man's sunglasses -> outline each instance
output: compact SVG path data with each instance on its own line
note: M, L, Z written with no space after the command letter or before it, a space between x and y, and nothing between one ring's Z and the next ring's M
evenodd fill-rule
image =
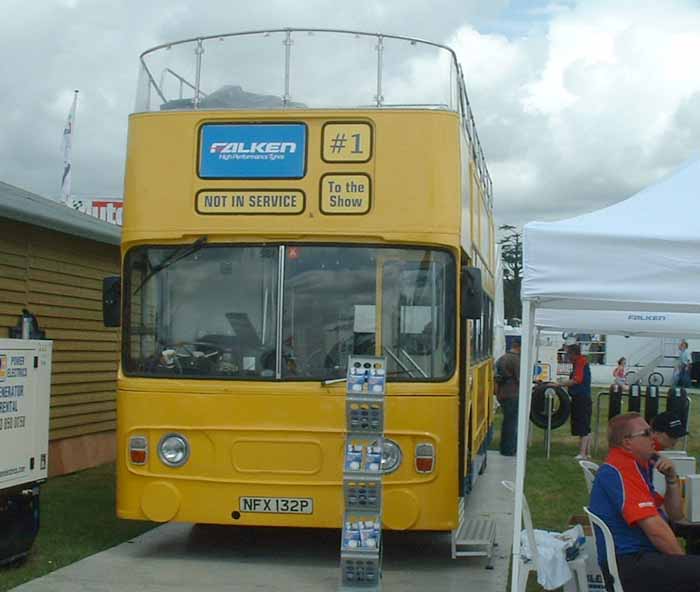
M641 431L635 432L625 435L625 438L646 437L651 437L652 433L652 432L651 428L645 428L647 429Z

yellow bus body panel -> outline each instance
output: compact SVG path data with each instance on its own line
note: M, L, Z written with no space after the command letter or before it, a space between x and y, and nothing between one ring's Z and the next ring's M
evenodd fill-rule
M242 112L194 112L137 113L130 117L127 164L125 183L124 247L134 242L165 240L207 234L212 242L218 237L240 241L284 239L291 240L325 236L339 242L345 237L356 236L364 242L430 243L451 245L458 249L460 242L460 162L459 143L460 123L457 114L437 111L335 112ZM308 127L307 168L304 179L286 180L207 180L198 178L197 169L200 126L204 123L303 122ZM297 215L200 215L195 210L196 194L202 190L239 188L302 190L307 198L305 212ZM373 129L373 156L368 163L329 163L321 160L321 141L324 123L337 120L367 121ZM367 174L371 183L371 209L367 214L348 216L322 214L320 206L320 186L323 176L330 174Z
M181 382L169 385L168 391L120 389L118 401L119 419L117 473L117 512L121 518L230 524L320 527L340 527L342 520L342 470L345 435L345 397L342 386L330 388L304 385L240 385L234 390ZM399 469L384 479L384 523L390 529L449 530L456 526L458 489L457 474L457 435L458 399L453 389L431 385L440 394L432 396L403 384L406 395L396 394L387 398L385 435L400 444L404 457ZM313 514L241 513L237 520L231 515L240 509L240 496L313 498ZM187 436L191 446L190 460L181 468L170 468L158 459L157 447L161 437L174 432ZM413 452L418 443L434 443L437 452L435 472L428 474L415 473ZM149 453L145 466L134 465L129 461L128 444L130 436L147 437Z
M464 144L459 115L450 111L398 110L376 111L197 111L145 113L130 115L122 244L123 256L135 245L188 243L206 234L210 243L313 242L410 245L446 248L458 263L476 264L473 244L464 244L464 224L470 224L471 199L482 199L474 188L474 170L459 147ZM317 527L341 527L343 506L342 471L345 433L345 386L322 387L318 382L259 382L131 377L120 374L118 389L117 513L121 518L229 524ZM470 358L456 343L455 374L446 382L388 384L385 434L400 445L404 456L398 471L384 477L384 526L391 529L450 530L457 527L460 467L467 463L459 454L460 380L466 384L463 432L473 453L484 448L492 422L492 363L488 360L465 366L468 377L461 377L460 357ZM199 131L204 123L255 123L304 123L307 127L306 173L301 180L209 180L198 178ZM303 212L283 215L272 211L253 215L208 215L197 212L197 194L204 191L233 191L242 189L304 192ZM368 162L332 163L322 159L324 126L341 123L370 125L373 151ZM366 214L330 216L322 207L323 183L330 174L369 178L371 204ZM240 497L313 498L313 514L240 513ZM184 466L172 469L159 461L157 449L161 437L174 432L184 434L191 443L191 456ZM415 472L414 447L422 442L436 445L436 470L429 475ZM143 467L130 462L128 446L132 435L148 438L148 459ZM483 258L485 289L493 295L492 257ZM456 309L459 331L467 330Z

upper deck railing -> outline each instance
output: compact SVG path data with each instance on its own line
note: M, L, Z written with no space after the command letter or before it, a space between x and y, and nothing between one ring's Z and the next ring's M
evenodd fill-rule
M478 136L461 69L454 51L447 46L409 37L344 30L286 28L274 30L247 31L187 39L154 47L140 55L141 69L135 111L218 109L379 109L406 108L447 110L459 113L472 150L480 182L492 208L492 184Z

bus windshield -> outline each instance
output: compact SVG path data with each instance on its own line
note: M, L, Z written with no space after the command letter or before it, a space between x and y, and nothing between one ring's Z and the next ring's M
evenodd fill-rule
M320 380L344 377L349 355L386 355L389 378L400 381L445 381L453 374L455 365L455 320L452 314L456 294L454 258L445 250L325 245L204 245L185 257L171 257L178 247L137 247L128 253L125 264L126 289L124 370L127 375L259 380Z

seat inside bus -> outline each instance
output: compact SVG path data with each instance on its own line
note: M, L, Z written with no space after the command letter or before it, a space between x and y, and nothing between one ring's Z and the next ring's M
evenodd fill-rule
M197 109L241 109L262 110L292 108L306 108L305 103L291 102L284 103L283 99L277 96L246 92L240 85L225 85L200 99ZM179 98L170 100L162 104L160 110L166 110L194 109L194 98Z

